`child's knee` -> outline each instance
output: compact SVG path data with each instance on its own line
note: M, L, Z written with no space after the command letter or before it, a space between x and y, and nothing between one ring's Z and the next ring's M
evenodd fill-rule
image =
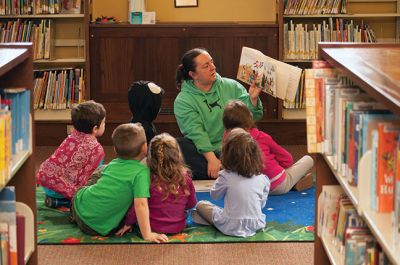
M304 163L306 163L310 168L313 167L314 163L314 161L312 157L308 155L304 155L306 156L303 156L302 161L303 159Z

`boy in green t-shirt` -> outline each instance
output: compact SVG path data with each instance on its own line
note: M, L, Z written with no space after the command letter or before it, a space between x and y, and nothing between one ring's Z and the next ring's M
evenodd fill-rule
M73 219L84 233L91 235L108 235L117 231L121 222L133 201L141 234L145 240L159 243L168 241L167 235L162 234L152 233L150 225L148 204L150 180L149 168L139 162L146 156L147 150L147 146L145 134L143 127L137 123L133 123L119 125L112 134L113 145L118 157L113 160L104 168L98 181L93 186L86 186L79 190L73 199L71 210Z

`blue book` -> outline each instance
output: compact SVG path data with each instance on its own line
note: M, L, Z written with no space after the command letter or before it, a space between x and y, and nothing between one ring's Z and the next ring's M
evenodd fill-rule
M372 147L371 152L372 150L371 159L372 163L371 164L371 182L370 187L371 187L370 191L371 191L370 197L371 207L372 211L377 209L377 195L376 190L377 182L376 184L377 170L377 157L378 141L379 139L378 130L376 129L372 131Z
M370 112L366 114L363 118L362 124L362 128L361 137L362 137L360 149L360 158L366 151L371 149L371 133L373 130L378 128L378 123L381 122L398 119L396 116L387 111L382 111L384 112Z

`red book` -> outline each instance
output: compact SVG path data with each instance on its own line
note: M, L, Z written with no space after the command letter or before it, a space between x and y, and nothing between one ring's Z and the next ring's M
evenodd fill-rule
M397 139L399 135L400 129L400 123L379 123L378 128L378 133L379 141L378 139L377 160L377 185L376 189L377 193L377 212L392 212L394 207L394 186L395 164L395 160L397 148Z
M18 261L18 265L23 265L26 263L24 262L25 256L25 216L21 215L22 214L17 213L16 217L17 231L17 249Z

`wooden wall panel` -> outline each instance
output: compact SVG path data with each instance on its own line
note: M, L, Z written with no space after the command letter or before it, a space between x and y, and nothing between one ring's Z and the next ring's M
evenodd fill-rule
M150 80L155 82L166 90L162 106L164 110L160 113L171 113L174 100L179 91L175 88L175 78L176 68L184 52L195 47L205 47L213 57L216 64L218 73L223 76L232 78L236 77L242 46L251 46L274 58L278 57L277 24L220 24L204 25L200 24L188 25L149 25L143 26L121 25L91 25L90 30L90 40L91 50L90 54L91 68L91 98L101 103L116 102L127 105L127 91L130 84L136 80ZM265 119L277 119L277 100L263 94L263 100L265 108ZM124 116L124 113L111 114L112 117L120 115Z
M213 57L219 74L226 77L236 79L242 46L248 46L259 50L271 57L278 58L278 26L274 24L197 24L187 25L183 24L129 25L92 25L90 27L90 60L91 98L103 104L107 111L105 135L99 140L104 144L111 145L111 132L119 124L127 122L132 118L128 107L127 96L129 85L136 80L151 80L163 87L166 93L163 98L162 109L155 123L159 132L168 132L174 136L181 136L172 110L174 100L179 91L175 88L175 77L176 69L184 52L195 47L205 47ZM259 123L259 127L269 133L281 144L305 144L305 121L285 121L281 120L277 99L262 93L261 98L264 108L264 119ZM38 122L37 132L37 145L58 145L66 135L66 124Z

